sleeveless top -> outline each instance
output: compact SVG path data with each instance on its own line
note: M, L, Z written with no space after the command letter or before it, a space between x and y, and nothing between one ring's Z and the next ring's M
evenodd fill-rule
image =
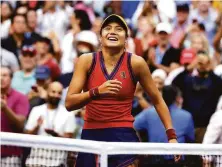
M101 85L108 80L112 80L116 79L122 82L122 87L117 95L108 96L104 96L97 99L93 100L86 105L86 111L84 119L84 129L112 128L113 127L133 127L133 123L134 119L132 115L131 116L132 102L137 82L132 70L131 63L131 53L125 52L122 54L112 72L109 75L106 69L103 56L101 51L99 52L93 53L93 58L92 62L91 67L88 74L88 79L84 89L85 92L93 88L97 87Z

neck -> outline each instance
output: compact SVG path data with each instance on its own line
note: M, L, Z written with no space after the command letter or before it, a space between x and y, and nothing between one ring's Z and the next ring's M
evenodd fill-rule
M49 103L47 103L47 108L50 109L55 109L59 107L57 105L53 105Z
M33 70L34 69L25 69L23 70L25 75L27 76L31 74Z
M103 47L102 50L102 52L105 58L106 57L119 58L124 52L124 48L119 49L109 48Z
M12 35L14 39L18 42L21 42L22 41L24 37L23 34L19 34L15 33Z

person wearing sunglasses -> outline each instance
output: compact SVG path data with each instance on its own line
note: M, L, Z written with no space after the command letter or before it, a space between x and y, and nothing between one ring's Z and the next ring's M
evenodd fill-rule
M33 46L31 45L26 45L22 47L21 53L19 57L21 68L21 70L15 72L12 79L12 87L16 90L24 94L28 94L28 93L31 89L31 88L36 82L35 76L34 73L36 65L36 52Z

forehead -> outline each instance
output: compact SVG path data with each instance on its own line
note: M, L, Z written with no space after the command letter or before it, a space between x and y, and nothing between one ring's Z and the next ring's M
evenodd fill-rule
M9 69L5 67L1 67L1 74L6 74L10 75L10 70Z
M61 85L56 83L55 83L51 85L49 90L52 91L58 92L62 92L63 89Z
M106 24L105 27L109 26L118 27L123 27L117 22L110 22Z

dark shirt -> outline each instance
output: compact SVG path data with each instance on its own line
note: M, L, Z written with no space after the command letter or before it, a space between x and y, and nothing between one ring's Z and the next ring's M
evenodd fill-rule
M222 79L220 78L211 71L208 76L209 77L204 78L197 76L192 75L192 74L187 71L185 71L181 73L173 80L173 84L180 88L182 92L184 101L183 106L184 109L189 111L193 116L195 127L205 127L208 125L211 115L215 112L218 101L222 93Z
M4 48L9 51L15 54L18 60L19 60L18 58L22 47L25 45L31 45L32 43L32 42L31 38L26 38L24 35L24 38L22 42L21 47L17 47L16 41L15 40L12 35L10 35L6 38L1 40L1 44L2 48Z

